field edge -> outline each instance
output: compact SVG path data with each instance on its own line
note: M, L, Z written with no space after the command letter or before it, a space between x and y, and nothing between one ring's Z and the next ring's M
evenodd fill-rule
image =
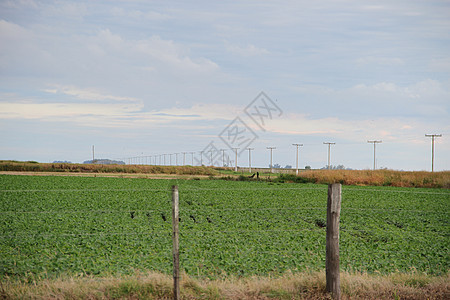
M344 185L375 186L410 187L421 188L439 188L450 189L450 171L431 172L423 171L401 171L384 169L374 170L300 170L299 175L293 175L294 169L286 170L282 169L276 170L272 173L267 169L255 169L250 174L248 168L242 167L236 172L231 168L200 166L164 166L142 165L112 165L90 164L20 162L0 160L0 174L19 175L68 176L101 177L116 177L162 179L215 179L245 181L254 181L259 180L273 182L316 183L321 184L340 183ZM254 178L258 170L258 178Z

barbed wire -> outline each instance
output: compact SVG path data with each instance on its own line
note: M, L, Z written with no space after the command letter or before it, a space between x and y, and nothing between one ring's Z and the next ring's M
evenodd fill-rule
M255 207L250 207L242 208L238 207L228 208L206 207L208 208L183 208L182 212L205 211L205 210L218 211L252 211L275 210L321 210L325 211L328 209L325 207ZM372 211L383 212L387 211L402 212L410 212L429 213L433 213L440 214L442 213L432 210L416 210L397 208L369 208L371 207L362 208L343 207L341 210L341 214L347 210L352 212L359 211Z
M33 237L72 237L95 236L133 236L146 235L157 236L161 234L164 235L172 234L172 230L163 229L158 230L154 230L146 232L102 232L88 233L84 232L72 233L42 233L18 232L14 234L4 235L0 235L0 238L10 238ZM307 228L285 229L268 229L252 228L242 229L238 228L226 230L206 229L191 229L183 228L180 234L183 237L189 236L189 234L207 234L230 233L256 233L291 232L317 232L326 233L326 227L321 227L319 228ZM422 231L416 230L412 233L401 229L395 231L393 230L387 230L383 228L371 229L351 229L341 228L339 232L350 233L358 232L359 233L373 234L378 236L382 233L409 235L414 238L418 237L423 238L423 236L417 236L417 234L437 234L443 237L449 237L450 233L427 231ZM183 225L180 226L182 229Z
M204 211L206 210L219 211L255 211L274 210L326 210L326 207L258 207L254 208L248 207L245 208L239 207L221 208L213 207L208 207L207 209L203 208L187 208L189 209L183 208L182 212Z
M285 256L310 256L309 251L297 251L288 249L288 246L284 249L269 251L260 250L256 248L244 248L246 249L231 247L221 251L221 253L234 254L244 254L252 256L256 256L260 254L268 254ZM150 250L148 253L132 253L134 254L126 253L112 254L100 253L97 255L90 255L82 256L83 259L105 259L114 261L117 258L123 259L123 255L131 259L136 258L147 258L155 254ZM187 248L180 244L180 260L186 260L190 259L185 255L194 255L203 254L206 252L217 252L217 249L212 246L209 248L203 247L201 248L197 247L193 248L191 247ZM58 252L51 256L56 257L70 257L74 256L79 257L79 253L68 253ZM342 248L340 252L341 256L341 259L346 257L353 258L355 253L348 253L349 248ZM167 261L171 260L170 254L172 250L171 244L169 247L158 249L158 254L162 251L167 254ZM373 251L379 253L391 254L400 252L397 250L382 249L378 248ZM401 252L401 256L407 255L408 257L417 255L421 256L422 255L419 251L415 252L407 251L409 252ZM319 245L312 250L315 250L322 255L323 251ZM325 259L324 253L320 259Z
M342 215L342 211L348 211L352 212L359 211L368 211L383 212L387 211L394 212L411 212L430 213L440 214L443 212L440 212L432 210L416 210L412 209L392 208L358 208L345 207L341 208L341 213Z
M356 233L354 232L369 234L380 237L380 233L383 234L387 233L396 235L400 234L403 236L407 235L408 236L414 239L423 238L428 238L430 234L435 233L445 238L446 237L450 237L449 233L440 232L426 231L421 231L415 230L414 233L409 232L401 229L399 227L398 231L382 229L346 229L342 228L341 227L340 232L349 233ZM427 235L425 236L417 236L417 234Z
M169 190L165 189L27 189L16 189L18 190L15 189L11 190L0 190L0 192L10 193L17 192L25 192L23 193L30 192L131 192L136 192L155 191L166 192Z
M429 194L446 195L450 196L450 190L446 193L433 192L425 191L402 190L395 190L377 189L357 188L346 187L344 186L342 190L342 194L343 193L347 191L354 191L381 192L403 193L422 194Z
M37 211L39 210L31 211L0 211L0 215L13 214L70 214L91 213L95 214L100 213L118 214L125 213L129 214L134 213L147 213L151 212L166 213L170 213L170 207L164 207L166 208L154 209L139 209L117 210L110 209L108 210L52 210ZM184 206L180 213L202 212L209 211L276 211L283 210L287 211L294 210L292 211L313 210L326 211L327 207L217 207L203 206L205 207L190 208L192 207L186 208ZM393 212L402 212L409 213L414 212L419 213L442 214L449 214L450 212L440 212L433 210L426 210L395 208L373 208L367 207L363 208L347 207L341 208L341 213L347 211L351 213L364 212L362 211L380 212L380 213L388 211Z
M219 192L226 191L232 192L237 191L247 191L251 192L260 191L272 191L272 192L289 190L296 191L300 191L313 190L317 191L326 192L328 187L324 184L324 188L308 188L304 187L298 188L279 188L281 187L273 188L244 188L240 189L236 188L208 188L188 189L184 189L179 187L179 193L186 192L194 192L211 191L215 191ZM354 192L362 191L363 192L373 192L400 193L421 194L444 195L448 195L450 198L450 191L447 193L434 192L422 191L415 191L411 190L405 191L394 190L378 189L360 189L350 188L343 186L342 193L349 192L349 191Z
M149 235L153 235L154 239L155 234L162 233L171 235L172 231L164 230L156 230L158 231L146 232L108 232L86 233L56 233L52 234L46 233L41 234L39 233L26 233L28 232L23 233L21 232L17 234L13 235L0 235L0 238L12 238L35 237L75 237L98 236L128 236ZM161 239L164 236L160 236Z
M195 233L193 234L206 233L254 233L271 232L269 233L278 232L294 232L311 231L322 232L324 231L316 228L302 228L300 229L245 229L223 230L185 230L182 232Z
M179 191L181 192L185 192L206 191L264 191L271 190L269 191L288 190L310 190L327 191L327 186L325 186L320 188L304 187L288 188L284 187L282 188L278 187L274 189L275 188L204 188L186 189L182 187L180 188L179 186Z
M139 212L162 212L162 210L154 209L137 209L135 210L131 209L129 210L62 210L40 211L6 211L0 212L0 215L5 214L69 214L90 213L130 213L128 214Z
M0 238L4 238L43 237L75 237L98 236L132 236L149 235L153 237L157 236L164 237L159 234L166 235L171 235L173 231L165 230L154 230L150 232L105 232L87 233L83 232L77 233L38 233L20 232L13 235L0 235ZM300 228L298 229L243 229L221 230L198 230L184 229L180 233L180 237L187 237L191 234L199 234L244 233L263 233L286 232L316 232L325 233L327 228ZM382 233L405 234L405 233L409 234L413 237L417 237L415 234L419 233L424 234L429 234L429 231L415 231L414 235L412 233L388 230L382 229ZM380 233L374 230L342 229L339 231L352 233L353 232L378 234ZM450 234L443 234L442 237L448 237Z
M234 192L235 191L247 191L251 192L258 191L272 191L272 192L289 190L298 191L306 190L327 191L327 187L324 183L322 187L318 188L308 187L293 187L285 188L287 187L265 188L205 188L197 187L194 189L187 189L179 185L179 192L188 192L215 191L219 192L224 191ZM47 189L22 189L4 190L0 190L3 193L10 193L21 192L25 193L30 192L56 192L54 193L63 192L143 192L147 191L164 192L170 192L170 188L166 189ZM404 190L396 190L360 188L356 188L345 186L343 186L342 193L349 191L356 192L362 191L363 192L376 192L399 193L423 194L444 195L448 195L450 198L450 191L445 193L439 192Z

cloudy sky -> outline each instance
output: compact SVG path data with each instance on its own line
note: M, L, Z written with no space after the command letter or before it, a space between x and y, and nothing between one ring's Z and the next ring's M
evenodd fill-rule
M319 1L69 1L0 0L0 159L82 162L92 158L92 145L95 145L96 158L124 159L140 155L155 155L195 151L195 158L200 159L200 152L209 148L222 149L234 159L231 148L240 147L239 165L248 166L248 152L242 149L252 147L252 166L269 166L270 152L265 147L273 147L273 163L295 166L295 143L302 143L299 165L320 168L326 166L328 147L322 142L332 142L330 163L356 169L373 168L373 146L367 140L383 140L376 148L377 167L408 170L431 170L431 139L424 134L443 134L435 143L435 170L450 170L450 1L377 1L345 0ZM235 129L243 138L230 135Z

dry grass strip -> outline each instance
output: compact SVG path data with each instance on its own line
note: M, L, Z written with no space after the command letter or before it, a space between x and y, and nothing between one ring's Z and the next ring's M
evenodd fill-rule
M98 278L92 277L65 277L50 280L46 279L36 282L22 282L6 279L1 281L0 298L5 299L171 299L173 284L170 276L157 273L138 273L130 276ZM182 275L181 290L182 299L332 299L325 291L325 272L307 272L294 274L288 273L279 277L226 278L216 280L198 279ZM433 277L425 274L416 273L383 275L353 274L342 272L341 277L341 287L342 299L450 299L450 276Z

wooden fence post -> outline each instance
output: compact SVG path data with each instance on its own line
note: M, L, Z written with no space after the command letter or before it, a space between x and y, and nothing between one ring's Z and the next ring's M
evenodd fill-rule
M331 293L334 299L340 299L340 283L339 260L339 226L341 203L341 184L337 183L328 185L327 217L326 249L326 288L327 292Z
M173 244L173 271L174 287L173 292L174 296L174 300L180 299L180 285L179 262L179 203L178 186L174 185L172 188L172 210Z

